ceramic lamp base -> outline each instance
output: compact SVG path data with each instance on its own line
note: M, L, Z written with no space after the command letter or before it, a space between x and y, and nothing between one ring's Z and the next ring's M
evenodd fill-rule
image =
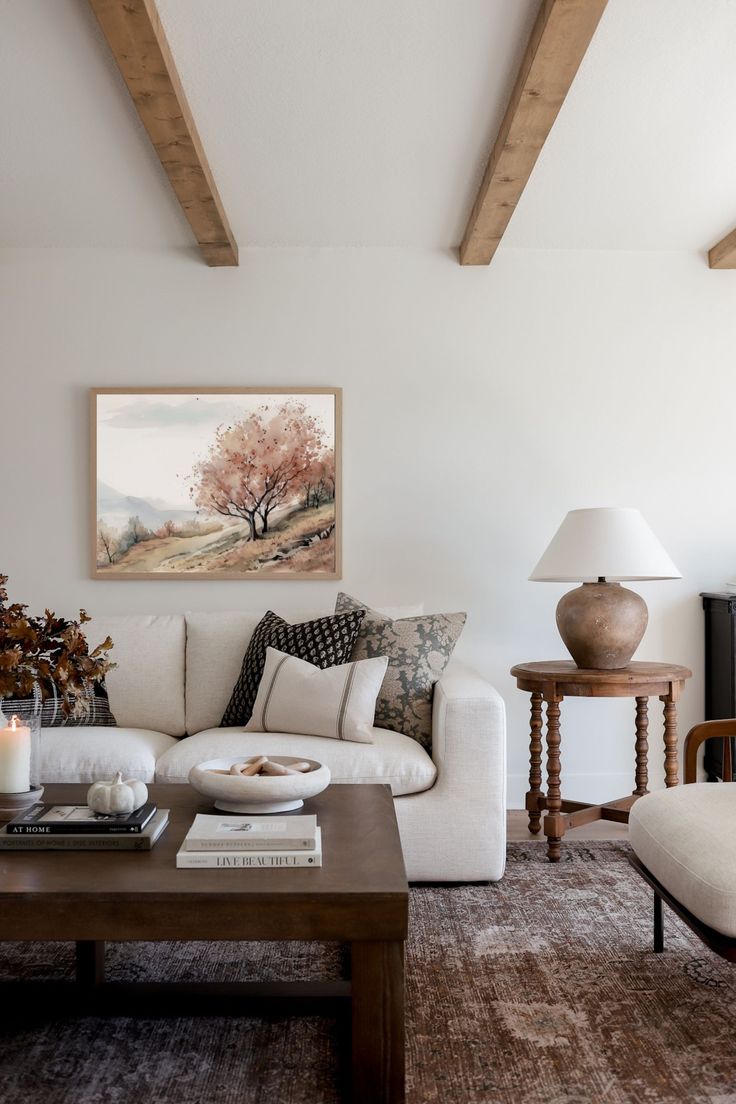
M218 799L215 803L215 807L223 811L244 814L267 814L287 812L301 808L304 804L302 799L289 801L273 802L241 802Z
M35 803L41 800L44 792L43 786L35 786L28 791L17 793L0 793L0 822L6 822L18 816Z
M648 619L647 606L641 596L617 583L604 582L586 583L564 595L557 606L556 619L559 632L573 659L579 668L610 670L626 667L634 654L644 634Z

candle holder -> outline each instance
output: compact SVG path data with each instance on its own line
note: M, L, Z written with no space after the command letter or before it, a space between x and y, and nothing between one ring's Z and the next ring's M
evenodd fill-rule
M21 814L42 798L45 788L41 785L34 785L29 791L18 793L0 793L0 823L5 823L13 819Z
M26 782L28 789L0 790L0 823L12 820L41 799L44 789L39 780L41 717L41 700L39 694L34 694L34 704L32 710L24 717L6 713L4 719L8 722L0 731L0 743L5 743L0 749L0 765L3 782L7 785L11 779L17 785ZM27 733L25 749L19 746L14 750L12 746L13 736L12 729L16 729L21 743L23 732Z
M41 758L41 730L42 722L40 698L35 703L34 710L27 718L26 723L30 729L30 758L29 777L31 790L38 789L41 782L40 772Z

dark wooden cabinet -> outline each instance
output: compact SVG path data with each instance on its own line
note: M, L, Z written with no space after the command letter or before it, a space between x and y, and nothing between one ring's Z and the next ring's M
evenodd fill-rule
M724 593L702 593L705 619L705 720L736 717L736 594ZM716 781L722 777L723 765L723 742L720 738L706 741L704 765L709 781ZM736 763L736 741L732 741L732 762ZM736 780L736 775L729 780Z

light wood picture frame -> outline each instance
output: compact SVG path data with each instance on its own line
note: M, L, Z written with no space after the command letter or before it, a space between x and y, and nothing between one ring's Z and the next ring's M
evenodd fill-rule
M142 388L93 388L90 393L91 460L90 472L92 578L111 580L174 579L280 580L325 581L342 578L341 388L262 387Z

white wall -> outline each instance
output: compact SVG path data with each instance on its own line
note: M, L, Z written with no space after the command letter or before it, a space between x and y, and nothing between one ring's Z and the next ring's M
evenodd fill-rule
M701 258L683 254L500 251L490 269L461 269L449 254L387 250L249 251L238 270L209 270L190 252L7 250L0 254L0 328L3 362L0 569L9 574L12 598L70 613L80 605L99 612L327 606L338 589L335 584L232 582L102 582L89 579L87 388L97 385L338 385L344 387L344 588L374 603L425 602L428 610L468 609L469 622L459 650L497 684L508 704L510 805L520 806L525 786L528 702L507 674L513 662L565 656L554 626L554 608L563 586L527 583L527 575L568 508L613 504L639 506L685 576L681 582L640 584L650 608L650 626L637 658L685 663L695 670L680 710L682 732L702 716L702 616L698 591L718 588L736 572L732 408L736 338L736 273L711 273ZM629 703L569 701L563 708L563 770L568 796L614 797L632 789L633 713ZM660 785L659 725L651 724L653 784Z

